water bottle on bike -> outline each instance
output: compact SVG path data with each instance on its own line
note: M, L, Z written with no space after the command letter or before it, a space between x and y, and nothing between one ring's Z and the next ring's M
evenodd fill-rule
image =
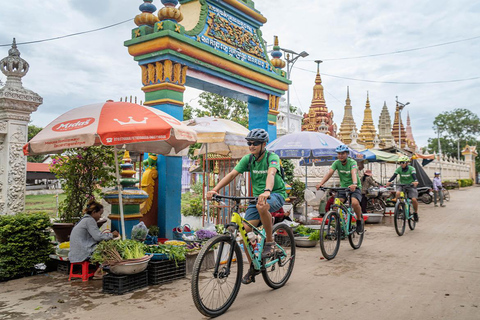
M255 255L258 255L259 249L258 251L257 241L257 237L254 232L249 232L248 234L247 232L247 237L252 246L252 247L254 251Z

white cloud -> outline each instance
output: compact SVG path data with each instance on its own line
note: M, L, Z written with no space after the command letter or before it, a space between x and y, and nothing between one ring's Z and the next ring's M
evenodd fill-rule
M324 59L321 70L327 105L335 114L335 121L339 124L342 120L347 88L349 85L355 120L359 128L362 122L367 90L369 91L374 120L377 124L383 101L387 102L393 120L396 95L403 102L410 101L409 110L415 138L420 145L426 144L428 137L433 136L432 121L438 113L460 107L480 114L479 95L479 80L456 83L420 85L403 85L371 83L329 77L327 74L368 80L403 82L417 82L469 78L480 75L480 39L400 54L360 59L330 61L326 59L374 54L425 46L480 35L480 26L477 21L480 4L468 0L452 1L405 0L400 2L384 0L356 1L299 0L295 1L279 0L274 2L256 0L256 6L269 20L262 29L265 40L271 43L274 35L279 35L280 45L299 52L305 49L311 56L297 62L296 66L310 71L293 68L291 102L307 111L311 101L316 67L313 60ZM22 55L30 64L30 71L23 80L24 86L44 96L44 104L32 115L33 123L43 126L65 110L89 103L133 95L143 100L140 79L140 69L122 44L130 37L133 21L110 29L84 35L43 43L19 46ZM97 28L134 17L142 1L85 0L79 1L50 0L46 2L28 1L6 1L0 12L0 44L10 43L13 36L20 42L41 39ZM188 87L184 101L194 103L200 91ZM8 47L0 47L0 58L7 55ZM160 8L160 0L153 3Z

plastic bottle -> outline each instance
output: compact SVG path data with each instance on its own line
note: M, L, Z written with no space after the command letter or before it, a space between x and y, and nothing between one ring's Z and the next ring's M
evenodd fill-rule
M247 232L247 237L249 240L249 241L251 244L255 254L259 253L258 252L257 242L257 238L254 232L249 232L248 234Z

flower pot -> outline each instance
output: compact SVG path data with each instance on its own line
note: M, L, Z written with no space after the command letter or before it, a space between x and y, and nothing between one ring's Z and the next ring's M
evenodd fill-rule
M69 238L72 230L74 226L74 223L54 223L52 227L53 230L55 234L57 241L60 243L69 241Z

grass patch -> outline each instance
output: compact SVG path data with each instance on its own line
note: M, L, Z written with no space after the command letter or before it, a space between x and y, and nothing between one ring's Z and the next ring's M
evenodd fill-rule
M48 213L50 217L56 217L56 198L54 194L46 194L44 195L26 195L25 202L25 211L28 212L44 211ZM59 203L65 199L65 194L58 194L58 201Z

